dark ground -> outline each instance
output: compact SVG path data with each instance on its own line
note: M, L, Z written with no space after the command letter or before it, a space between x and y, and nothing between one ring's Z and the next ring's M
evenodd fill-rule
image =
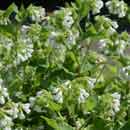
M0 3L0 9L4 10L7 9L10 4L14 3L19 7L23 4L25 7L30 6L28 5L33 4L37 6L41 6L45 8L46 8L47 12L48 10L49 12L59 8L59 7L64 6L65 6L66 1L68 3L70 3L75 0L1 0Z

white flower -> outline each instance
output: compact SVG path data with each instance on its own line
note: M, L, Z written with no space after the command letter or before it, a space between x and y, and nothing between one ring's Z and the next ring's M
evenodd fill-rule
M8 91L7 88L3 87L2 90L2 95L7 98L9 97Z
M40 22L45 16L45 9L43 8L34 7L34 9L32 11L32 17L31 15L32 21Z
M15 94L16 97L20 97L22 95L22 91L17 91Z
M63 26L65 26L67 28L71 28L71 27L74 22L74 21L71 15L69 14L67 14L64 18L63 22Z
M31 97L30 96L29 101L32 107L35 103L36 99L35 97Z
M87 90L84 89L80 89L80 94L78 100L79 103L85 103L86 99L89 97L89 93L85 91Z
M19 128L15 128L15 130L24 130L24 128L18 127Z
M116 21L112 21L111 23L113 27L113 28L117 29L119 27L117 22Z
M0 96L0 103L1 105L5 104L5 100L4 96Z
M70 80L66 80L63 84L64 88L66 89L70 89L71 88L71 84Z
M108 32L108 34L113 35L116 31L113 27L109 27Z
M76 121L76 128L79 129L80 129L82 125L80 121L78 121L80 120Z
M59 103L63 103L63 96L62 92L60 88L54 88L52 93L53 95L54 102L55 101Z
M115 112L118 112L120 109L120 100L116 99L114 99L113 102L113 108Z
M37 97L41 96L43 93L43 91L38 91L36 94Z
M99 21L99 31L103 31L101 30L105 31L103 30L107 31L108 34L113 35L116 31L116 30L118 27L118 25L116 21L112 21L112 20L104 16L96 16L95 19L98 23ZM105 26L106 25L108 26Z
M120 111L120 101L121 95L118 93L116 92L111 95L113 97L112 106L111 114L114 115L118 112Z
M93 14L100 13L100 9L104 6L104 4L102 0L96 0L95 2L95 6L93 10Z
M4 80L0 79L0 104L4 105L2 104L4 104L6 99L9 99L9 96L7 88L4 86L3 81Z
M0 104L3 104L1 105L5 104L7 98L8 100L9 98L9 96L7 88L4 86L3 81L4 80L0 79Z
M76 40L75 35L71 32L70 32L68 37L67 38L67 42L68 44L72 44L75 45L76 44Z
M2 34L0 37L1 45L8 50L10 50L12 48L13 44L13 40L9 38L5 35L3 36Z
M23 40L21 41L22 43L19 48L20 48L20 51L19 49L16 57L16 60L13 62L16 64L21 64L19 63L24 62L33 56L32 55L32 54L34 50L33 49L33 45L30 40L30 38L25 39L27 40Z
M66 80L64 83L65 86L67 86L71 83L70 80Z
M18 108L18 104L15 104L11 109L7 110L6 109L6 113L13 117L13 119L16 119L18 116L19 111Z
M24 118L25 120L25 116L23 112L21 110L18 115L19 119L23 120Z
M129 75L130 70L130 66L126 66L124 67L123 67L119 70L120 76L121 77L124 79L130 79L130 73Z
M94 85L96 81L96 78L89 78L88 80L88 84L90 88L94 88L95 85Z
M115 43L116 46L117 44L117 53L120 54L124 54L125 49L127 44L127 42L123 40L116 40Z
M21 64L19 63L24 62L33 56L32 55L32 54L34 50L33 51L33 46L32 39L28 36L27 31L29 27L26 27L24 24L21 29L21 33L17 42L19 42L17 44L16 57L14 61L14 64Z
M28 31L30 28L30 26L24 25L22 25L21 30L22 34L26 35Z
M119 18L125 17L126 13L122 11L123 12L119 13L118 17L119 15Z
M101 39L100 41L99 39L98 45L99 43L98 47L101 49L105 47L106 47L107 43L107 40L105 39Z
M23 104L22 107L24 111L28 114L31 112L30 107L30 103L25 103L27 104Z
M34 111L38 112L38 113L42 112L42 108L40 106L36 105L34 107Z
M4 128L2 129L4 130L12 130L11 127L6 127Z
M121 96L119 93L116 92L112 94L112 96L115 100L116 99L120 100Z
M13 127L13 122L11 117L7 116L4 116L4 117L0 119L0 128L7 128L5 127L10 128L12 125Z
M66 40L66 44L67 42L68 47L71 47L71 45L75 45L76 43L76 39L78 38L79 34L79 32L73 32L69 30L68 33Z
M58 38L59 32L56 32L52 31L49 36L48 39L47 43L50 43L48 44L52 46L50 47L54 47L54 49L57 44L56 40L57 36Z

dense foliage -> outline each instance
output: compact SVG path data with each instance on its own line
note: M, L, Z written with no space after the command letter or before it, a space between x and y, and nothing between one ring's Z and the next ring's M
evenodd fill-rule
M43 8L30 5L27 9L21 8L19 11L13 3L6 11L0 11L0 130L128 130L130 127L130 51L130 37L126 31L119 34L116 30L118 29L118 23L110 19L109 16L99 15L98 14L103 6L107 7L110 13L115 15L120 18L124 18L130 19L129 8L125 2L117 0L113 0L103 3L102 0L77 0L75 4L61 9L48 16ZM91 11L95 16L93 24L90 20L89 12ZM84 28L81 28L81 21L87 15Z

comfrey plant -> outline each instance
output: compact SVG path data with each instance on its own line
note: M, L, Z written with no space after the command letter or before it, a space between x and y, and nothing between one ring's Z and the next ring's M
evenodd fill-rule
M0 11L0 130L125 130L130 128L129 118L130 100L130 35L126 32L118 33L117 30L120 26L117 21L110 18L110 14L117 16L123 20L123 18L127 19L130 16L128 14L130 9L124 1L112 0L105 3L101 0L77 0L75 3L55 11L51 15L47 15L44 8L31 5L26 9L22 8L18 10L16 6L12 5L5 11ZM108 7L109 15L101 15L100 10L105 7ZM93 22L91 22L89 15L90 11L93 15ZM12 13L16 14L11 20ZM83 27L81 21L85 21Z
M126 15L127 9L128 11L127 5L123 0L119 1L120 0L114 0L106 2L106 6L108 7L109 12L113 14L118 15L119 18L125 17Z

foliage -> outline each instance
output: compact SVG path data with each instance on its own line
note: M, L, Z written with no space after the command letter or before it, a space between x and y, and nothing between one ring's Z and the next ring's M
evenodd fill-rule
M130 121L129 117L130 113L130 52L130 37L127 32L117 33L118 23L103 15L99 15L101 8L106 5L109 11L120 18L125 17L129 19L129 7L122 1L114 0L104 3L100 0L77 0L76 3L56 11L52 15L48 16L43 8L30 5L27 9L21 8L19 11L16 6L12 5L5 11L0 11L0 91L0 130L126 130L130 128ZM95 16L93 24L89 19L89 13L91 10ZM85 28L81 28L80 23L86 15Z

